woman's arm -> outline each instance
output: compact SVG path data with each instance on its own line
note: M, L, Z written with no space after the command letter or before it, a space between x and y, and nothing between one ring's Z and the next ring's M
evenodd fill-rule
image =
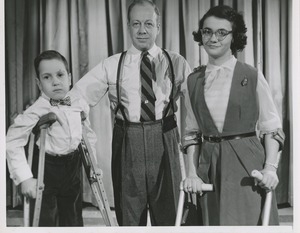
M197 174L197 170L199 162L199 158L200 146L198 145L192 145L187 148L187 165L186 163L187 176L183 183L183 188L185 192L201 193L199 194L202 195L202 190L201 186L204 182L199 178Z

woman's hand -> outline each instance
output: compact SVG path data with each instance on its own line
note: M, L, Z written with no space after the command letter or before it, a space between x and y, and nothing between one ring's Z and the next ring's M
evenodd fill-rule
M265 189L270 191L275 189L277 186L279 182L279 181L278 177L276 173L276 169L275 169L271 167L265 166L263 170L259 171L263 174L263 178L258 184L259 186Z
M186 192L195 193L199 193L200 195L200 197L203 193L202 188L202 184L204 183L199 177L195 175L196 176L190 176L186 178L183 182L183 190Z

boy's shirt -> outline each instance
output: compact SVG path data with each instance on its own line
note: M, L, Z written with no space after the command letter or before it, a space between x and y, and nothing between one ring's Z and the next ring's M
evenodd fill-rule
M64 155L74 151L78 146L82 137L81 111L83 111L87 116L89 112L89 107L84 99L68 94L71 98L71 106L61 105L55 106L51 106L49 97L42 93L42 94L33 105L28 108L24 113L19 115L15 118L14 122L9 128L6 138L6 148L8 167L10 172L10 176L16 185L33 176L26 159L24 147L28 142L29 137L32 130L41 117L47 113L52 112L56 114L58 118L62 121L62 125L57 121L48 128L46 132L46 140L45 149L46 153ZM96 135L89 126L88 128L88 138L94 153L95 151ZM37 143L38 147L40 143L38 139Z

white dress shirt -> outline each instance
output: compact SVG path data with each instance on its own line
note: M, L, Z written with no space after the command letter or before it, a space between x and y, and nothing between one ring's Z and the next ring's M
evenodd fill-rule
M119 53L103 60L76 83L71 92L84 97L89 104L93 106L98 103L103 96L108 92L112 110L115 110L117 103L116 83L118 62L121 54ZM120 86L121 88L120 97L121 95L121 101L125 108L125 113L128 121L133 122L139 122L140 118L141 98L140 70L141 52L132 45L127 52L121 74ZM156 120L162 119L164 109L169 104L169 98L172 86L170 77L171 73L168 65L168 61L160 48L155 45L149 50L149 58L155 71L156 81L153 80L153 88L156 98L155 106ZM175 76L175 83L176 87L180 88L181 93L186 90L186 80L191 71L189 66L185 59L180 55L176 53L168 51L173 64ZM123 119L120 110L117 115L117 118Z
M222 133L228 104L234 69L236 64L237 60L233 55L231 58L220 66L218 66L208 63L206 68L205 75L204 95L207 106L215 124L221 134ZM259 116L257 124L257 130L259 130L261 135L266 133L275 132L279 129L282 129L282 124L273 100L269 86L261 71L258 71L258 76L256 92L257 94L257 99L259 110ZM186 135L199 130L195 130L195 125L187 119ZM189 136L185 141L190 139Z
M46 136L45 151L50 154L55 155L64 155L73 152L78 146L82 138L81 112L83 111L88 115L89 111L89 107L84 100L70 94L72 106L57 105L59 106L50 106L49 99L43 92L39 99L23 113L16 117L13 124L9 127L6 138L6 150L8 166L11 177L16 185L17 185L27 179L32 177L32 173L27 163L27 160L25 156L24 146L28 143L29 136L33 128L42 116L50 112L54 112L63 124L62 125L57 121L48 128L46 132ZM94 153L95 153L96 134L88 126L88 137ZM39 139L37 143L38 147L40 144Z

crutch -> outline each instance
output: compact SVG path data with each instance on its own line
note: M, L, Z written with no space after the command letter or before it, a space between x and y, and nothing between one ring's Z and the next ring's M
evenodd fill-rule
M176 217L175 224L175 226L181 226L182 221L183 211L184 205L185 193L183 189L183 181L186 177L185 165L184 162L183 153L181 152L180 145L179 147L179 157L181 172L182 176L182 180L180 184L180 191L178 205ZM213 185L211 184L202 184L202 190L205 191L213 191Z
M270 191L266 193L266 197L263 209L262 218L262 225L265 226L269 225L270 213L271 209L272 197L272 191ZM261 181L263 178L263 174L256 170L254 170L251 172L251 176L259 181Z
M102 171L97 165L93 152L88 139L85 124L85 117L82 112L82 121L83 137L79 146L79 150L81 154L82 162L93 193L96 199L98 206L103 218L104 222L106 226L115 226L117 225L113 218L105 191L104 186L102 179L103 176Z
M44 174L45 152L45 147L46 129L53 123L58 120L56 115L51 112L43 116L42 116L32 131L30 138L28 150L28 163L31 169L32 165L33 155L33 150L35 141L35 137L40 133L40 139L39 162L38 166L37 187L37 194L35 202L35 206L34 210L32 227L33 226L35 227L39 225L40 212L41 210L42 196L44 188ZM24 197L24 226L26 227L30 226L30 202L29 198Z

